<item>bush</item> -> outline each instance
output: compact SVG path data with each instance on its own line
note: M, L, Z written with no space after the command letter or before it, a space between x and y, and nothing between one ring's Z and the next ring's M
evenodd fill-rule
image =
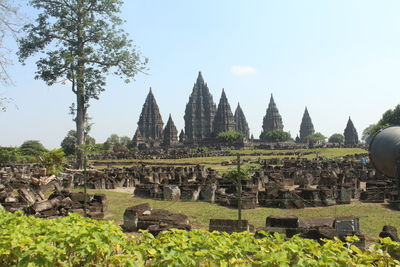
M271 130L273 131L262 132L260 136L260 139L264 141L271 142L284 142L288 141L292 139L290 133L280 130Z
M339 133L334 133L336 134L331 135L328 140L329 143L337 143L342 144L344 141L344 137L343 135Z
M400 243L391 241L387 238L381 240L381 243L372 245L369 249L362 251L352 244L357 238L351 237L348 244L339 240L326 240L322 243L309 239L303 239L298 236L287 239L282 235L276 233L272 235L264 233L265 238L255 238L253 233L245 232L231 234L201 230L190 231L178 230L163 231L156 237L145 231L140 235L127 235L123 233L118 225L111 221L100 221L84 218L76 214L72 214L67 217L55 219L42 219L31 216L26 216L21 213L11 213L0 210L0 266L155 266L231 266L235 265L246 266L394 266L400 264L396 259L400 254Z
M244 137L244 134L240 133L242 132L234 131L224 131L217 134L217 140L221 143L228 145L232 145L237 142L241 141Z
M39 163L45 167L46 169L46 173L47 175L58 174L63 170L63 165L65 160L64 156L65 156L63 149L54 149L47 152L44 152L42 156L39 156Z

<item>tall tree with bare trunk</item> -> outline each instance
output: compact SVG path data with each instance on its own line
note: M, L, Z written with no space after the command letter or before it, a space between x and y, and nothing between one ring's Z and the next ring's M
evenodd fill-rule
M111 73L119 76L128 82L135 77L138 72L145 72L147 59L142 57L134 46L121 26L123 22L118 16L123 1L119 0L30 0L30 5L40 11L35 23L24 26L26 36L19 40L19 58L22 63L29 57L38 53L42 55L36 63L37 67L35 78L43 80L50 86L56 83L69 81L71 83L72 91L76 96L76 102L72 105L75 116L77 139L77 168L83 168L83 152L82 147L85 137L85 125L90 99L98 99L101 92L105 90L107 75Z

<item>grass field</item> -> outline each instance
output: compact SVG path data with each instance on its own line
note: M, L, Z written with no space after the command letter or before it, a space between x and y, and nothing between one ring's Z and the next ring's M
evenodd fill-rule
M261 226L265 226L265 220L267 216L284 214L291 215L295 215L301 218L330 217L351 216L360 217L360 221L362 233L366 236L367 241L372 241L377 240L379 233L385 224L396 226L400 225L400 211L395 211L382 204L369 204L358 203L347 205L340 205L328 207L297 209L260 208L249 210L243 210L242 217L257 227ZM108 212L107 219L113 220L118 223L122 223L124 210L128 207L147 202L154 209L165 209L172 212L185 214L189 217L191 222L195 227L208 229L209 219L237 219L237 210L216 205L204 202L184 202L164 201L148 199L134 198L131 194L106 190L90 190L89 193L103 193L107 195L108 201Z
M315 149L284 150L230 150L231 154L241 153L241 159L248 160L275 158L295 157L294 156L272 155L261 155L263 154L276 153L299 152L304 153L309 152L313 152L313 154L304 155L303 158L311 159L316 157L317 152L320 157L333 158L339 158L348 155L367 153L366 150L358 148L319 148ZM196 165L198 164L215 169L222 172L233 166L222 166L221 163L225 161L231 161L236 159L235 155L230 156L210 157L200 157L176 159L165 159L143 160L105 160L107 161L94 160L99 163L104 162L112 162L114 167L122 167L131 166L133 162L157 163L161 166L164 164L191 164ZM107 165L97 165L96 168L105 168ZM261 154L256 156L248 154L256 154L254 153Z

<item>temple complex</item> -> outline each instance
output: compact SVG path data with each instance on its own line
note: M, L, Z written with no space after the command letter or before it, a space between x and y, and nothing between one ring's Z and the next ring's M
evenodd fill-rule
M357 130L356 130L352 121L350 117L349 117L346 128L345 127L344 134L344 144L348 146L352 146L357 145L359 141L358 138Z
M263 132L265 133L269 131L276 130L283 130L283 126L282 119L281 115L280 115L276 105L272 94L271 93L270 101L268 107L266 111L266 114L263 119L263 126L262 124Z
M249 126L244 113L239 103L238 104L234 114L233 114L227 97L223 88L217 109L209 89L200 71L185 108L184 120L185 126L179 133L170 114L164 129L164 124L157 103L153 94L151 88L147 96L141 112L136 131L132 140L133 145L140 148L152 148L161 146L168 147L172 147L176 146L181 147L186 146L191 147L219 145L217 137L218 133L225 131L236 131L241 132L244 136L242 147L269 147L281 144L271 144L265 137L267 132L275 130L283 130L284 125L280 114L272 94L271 93L269 104L263 119L262 132L259 139L254 139L253 133L250 135ZM299 135L296 136L295 142L289 141L286 145L308 146L307 136L315 133L314 127L306 106L301 122ZM345 139L343 143L347 146L353 146L358 145L358 134L350 118L349 119L344 134Z
M309 115L307 107L306 106L303 116L302 121L300 127L300 133L299 140L301 143L305 143L307 142L306 137L310 135L315 133L313 124Z
M244 135L245 139L249 139L249 127L245 116L241 108L239 102L238 104L234 114L235 126L235 130L242 133Z
M235 131L236 127L235 121L229 104L225 93L223 89L216 113L214 118L213 125L213 136L217 136L219 132L228 131Z
M158 143L162 142L163 137L162 133L164 124L157 104L154 96L152 92L151 87L142 109L138 123L138 129L140 133L141 137L145 142L154 143Z
M202 76L201 72L199 72L196 83L194 85L193 90L189 98L189 101L186 106L184 118L185 126L186 142L191 143L197 143L201 142L205 139L211 137L212 131L212 126L215 114L216 107L211 94L210 95L209 89Z

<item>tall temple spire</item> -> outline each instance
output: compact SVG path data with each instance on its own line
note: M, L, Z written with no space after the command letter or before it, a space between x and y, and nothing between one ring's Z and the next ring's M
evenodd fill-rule
M346 128L345 127L344 134L344 144L349 146L353 146L358 144L359 140L358 139L358 134L356 129L350 117L349 117Z
M263 119L263 123L262 127L264 132L267 132L273 130L283 130L283 127L282 118L275 103L274 99L272 94L271 93L270 101L267 110L266 109L266 114Z
M300 138L299 136L300 142L305 143L307 142L306 137L312 134L314 134L314 127L309 114L308 111L307 107L306 106L303 116L302 121L300 127Z
M213 132L215 136L220 132L227 131L235 131L236 125L235 127L235 122L229 103L225 93L224 89L222 89L221 97L218 106L214 119L213 126Z
M170 113L167 123L163 132L163 145L166 146L172 146L177 144L178 142L178 138L177 136L178 132L176 127L172 119L171 115Z
M160 114L159 109L154 96L152 92L151 87L150 89L142 109L138 123L138 128L141 134L143 139L146 140L150 139L154 141L162 141L163 122Z
M241 108L239 102L238 104L234 114L234 118L236 126L235 130L242 133L245 137L247 139L249 139L249 129L247 121L245 116Z
M187 140L186 141L190 143L198 143L211 136L212 130L212 125L215 115L216 107L211 94L207 85L204 81L202 74L199 72L196 83L194 85L193 90L189 98L189 101L186 106L184 118L185 122L185 132Z

